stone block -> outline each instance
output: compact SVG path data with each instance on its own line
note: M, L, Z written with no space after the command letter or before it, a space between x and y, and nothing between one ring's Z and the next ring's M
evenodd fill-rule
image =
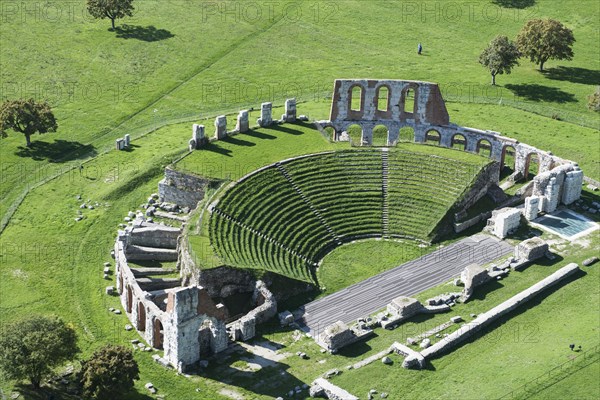
M565 179L563 187L562 199L561 200L564 205L569 205L581 198L581 194L584 176L582 172L577 165L574 170L567 173Z
M296 101L295 97L290 99L285 100L285 119L284 117L285 122L295 122L296 120Z
M548 251L549 247L547 243L542 239L538 237L534 237L521 242L515 248L514 257L520 262L530 262L540 258L544 256Z
M227 120L225 115L221 115L221 116L216 117L214 125L215 125L215 138L219 140L225 138L227 135Z
M537 216L539 212L540 198L536 196L530 196L525 199L525 205L523 213L524 217L529 221L534 220Z
M506 237L509 233L517 229L520 224L521 211L515 208L505 208L493 214L491 219L492 230L491 230L494 235L502 239Z
M287 311L287 310L283 312L278 314L279 319L281 326L287 326L294 322L294 318L293 314L289 311Z
M257 121L258 125L262 127L266 127L272 124L272 103L270 102L266 102L261 104L261 115L259 119Z
M249 129L249 115L247 110L244 110L240 111L237 117L236 130L237 131L241 133L247 132Z
M192 131L192 139L194 140L196 144L196 148L201 148L199 147L206 143L207 139L205 136L205 126L203 125L197 124L193 124Z

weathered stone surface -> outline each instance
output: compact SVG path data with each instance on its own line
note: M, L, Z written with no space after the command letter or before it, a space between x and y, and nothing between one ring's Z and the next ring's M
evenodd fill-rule
M503 239L510 233L517 229L520 224L521 211L515 208L505 208L493 211L492 216L488 221L487 228L496 236Z
M524 217L529 221L533 220L538 217L540 202L540 198L536 196L530 196L525 199L525 206L523 212Z
M296 101L295 97L290 99L285 100L285 112L283 120L286 122L295 122L296 120Z
M326 395L328 399L333 400L360 400L355 396L346 391L345 390L334 385L325 379L319 378L313 382L312 387L320 387ZM318 390L313 391L311 388L311 392L318 393Z
M331 325L330 325L324 329L323 333L320 334L318 340L330 351L335 351L345 346L349 343L353 342L355 337L352 332L346 324L341 321L339 321Z
M237 117L236 130L240 133L244 133L248 131L249 129L249 115L247 110L244 110L240 111Z
M190 150L195 150L200 148L208 142L207 138L205 136L205 126L198 124L193 124L192 129L192 137L190 140Z
M225 138L227 135L227 119L225 115L221 115L221 116L216 117L214 124L215 128L215 133L214 135L215 139L219 140Z
M270 102L265 102L261 104L261 115L259 119L257 120L257 124L262 127L266 127L272 124L273 123L272 118L272 103Z
M600 260L600 258L596 256L589 258L583 261L582 264L585 266L590 266L594 264L595 263Z
M128 244L133 245L152 247L161 248L176 249L178 237L181 233L181 229L157 224L152 224L146 223L145 226L134 228L130 231L129 236Z
M581 198L581 194L584 176L583 173L577 165L575 165L574 170L566 173L562 195L562 204L569 205Z
M280 324L282 326L287 326L294 322L294 318L293 314L289 311L285 311L278 314L279 318Z
M521 242L515 247L515 251L514 256L518 264L528 263L538 259L544 256L548 252L549 248L548 244L542 239L538 237L534 237Z
M368 145L372 144L372 132L374 127L379 124L386 126L389 132L388 143L392 145L398 141L399 129L405 126L415 127L421 124L426 125L449 125L449 117L438 87L435 83L412 81L384 80L335 80L330 121L336 132L336 136L347 130L350 125L357 124L361 126L362 130L361 144ZM381 110L378 104L381 90L387 90L387 109ZM360 104L357 110L351 108L353 94L356 94L360 93ZM411 107L405 107L409 102L414 104L412 112L406 111ZM408 96L409 90L414 96ZM361 90L353 90L357 87Z
M113 295L115 292L115 288L112 286L107 286L105 290L105 293L108 295Z
M470 264L462 271L461 275L461 279L464 283L464 287L461 299L464 303L470 298L474 291L475 287L479 286L487 282L491 279L487 270L484 269L477 264Z
M386 356L381 359L381 362L386 365L390 365L394 363L393 362L390 357Z
M217 184L219 181L214 181L187 173L181 172L168 167L165 170L165 178L159 184L160 199L164 202L168 202L176 204L182 207L189 207L192 209L196 208L198 202L203 199L208 186L213 184Z

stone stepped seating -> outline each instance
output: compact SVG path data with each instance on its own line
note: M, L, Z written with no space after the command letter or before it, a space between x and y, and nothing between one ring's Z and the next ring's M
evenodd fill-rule
M140 246L136 245L129 245L126 250L126 256L128 261L177 261L178 254L176 249L161 248Z
M211 243L217 255L228 265L271 270L296 279L311 280L314 266L332 248L344 242L365 237L408 237L426 240L461 194L467 189L476 171L473 165L433 155L384 149L338 151L283 161L265 168L239 182L222 195L212 213L210 227Z
M145 222L143 227L137 227L132 230L129 236L129 245L136 245L146 247L162 248L175 249L177 246L177 241L178 237L181 233L181 228L170 227L158 224L152 224Z
M149 267L132 267L130 263L130 269L133 273L135 277L142 277L160 275L166 275L174 273L178 270L174 269L168 269Z
M151 292L169 289L181 286L181 280L178 278L151 278L143 277L136 280L142 290L145 291Z

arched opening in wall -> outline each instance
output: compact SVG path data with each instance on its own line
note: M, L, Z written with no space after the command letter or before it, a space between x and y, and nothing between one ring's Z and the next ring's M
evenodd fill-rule
M361 111L362 109L362 88L359 86L353 86L350 90L350 97L351 95L350 103L350 107L352 111Z
M490 157L491 157L491 152L492 148L491 144L488 140L484 139L482 139L477 142L476 151L479 154L483 156Z
M335 129L333 127L329 126L324 128L323 127L323 132L324 136L326 136L328 140L333 141L337 140L336 139Z
M416 108L416 103L415 105L416 97L416 88L412 87L407 87L402 93L401 99L403 108L401 109L406 113L411 114L415 112Z
M137 329L140 331L145 331L146 327L146 311L143 302L139 301L138 303L137 310Z
M212 329L212 323L209 319L205 319L202 323L199 329L200 356L203 357L207 356L211 354L211 346L213 338L212 332L211 327Z
M389 134L387 127L383 125L378 125L374 127L373 131L372 146L387 146L388 144L388 132Z
M387 112L389 108L389 96L390 92L387 86L382 86L378 88L377 93L377 109L378 111Z
M509 145L503 147L501 158L501 169L500 180L512 174L515 170L515 163L516 151L514 147Z
M157 317L154 321L153 326L153 342L152 344L154 348L163 350L164 331L164 328L162 322Z
M126 311L127 313L131 313L132 312L132 308L133 296L131 286L127 285L126 302Z
M346 132L347 132L350 142L352 146L361 146L362 131L362 127L361 126L357 124L353 124L348 127Z
M434 130L430 130L426 132L426 141L424 142L436 145L440 145L441 137L440 133Z
M540 168L539 155L536 153L529 153L526 158L524 174L524 179L533 179L539 172Z
M404 127L399 130L399 141L404 142L414 142L415 139L414 130L412 127Z
M466 150L467 145L467 141L465 137L461 134L456 134L452 136L451 144L451 148L462 150Z

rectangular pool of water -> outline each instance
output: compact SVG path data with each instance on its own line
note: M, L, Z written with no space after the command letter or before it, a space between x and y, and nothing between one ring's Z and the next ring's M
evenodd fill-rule
M565 239L573 240L586 235L594 230L598 229L599 225L586 217L571 210L563 209L536 219L533 224L538 226Z

